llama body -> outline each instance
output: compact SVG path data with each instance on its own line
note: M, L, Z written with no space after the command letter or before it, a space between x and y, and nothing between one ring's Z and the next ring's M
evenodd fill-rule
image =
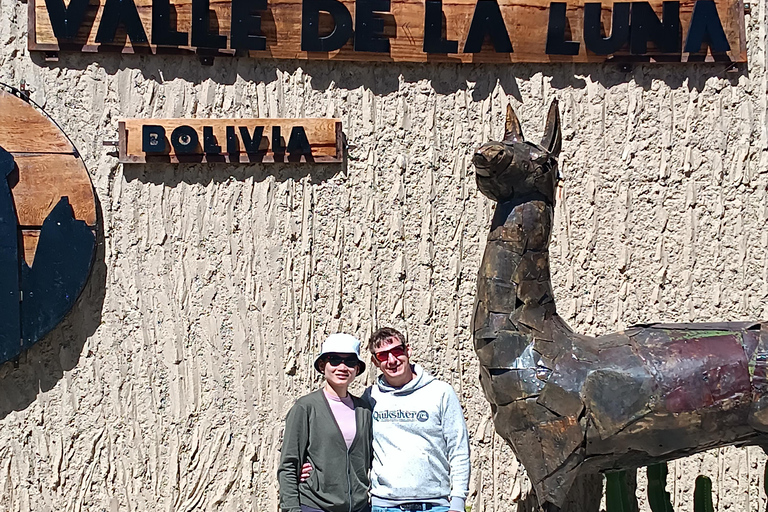
M509 107L505 141L485 143L474 156L479 190L498 202L478 276L477 293L473 324L475 349L481 365L481 385L492 407L496 431L509 443L527 471L543 508L561 507L577 473L629 468L681 457L715 447L734 444L768 445L768 323L748 322L701 324L649 324L595 338L575 334L557 314L550 278L548 249L551 233L559 151L561 143L558 109L555 101L550 109L542 145L524 142L518 120Z

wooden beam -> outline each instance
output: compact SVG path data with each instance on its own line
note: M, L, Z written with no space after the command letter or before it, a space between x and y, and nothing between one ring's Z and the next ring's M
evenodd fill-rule
M547 0L497 0L514 52L496 53L486 37L480 53L463 53L478 0L443 0L442 7L445 39L458 42L457 53L428 53L424 52L425 0L391 0L390 12L375 14L383 20L383 36L389 39L390 51L386 53L355 51L352 36L341 49L327 52L310 52L301 50L303 0L268 0L267 10L254 13L261 15L261 33L266 39L266 50L243 52L257 58L416 62L506 63L515 62L600 62L608 60L640 60L663 61L714 60L713 55L662 54L651 46L644 55L630 55L626 46L612 55L598 55L588 51L584 42L584 0L567 1L567 28L565 36L581 43L577 55L547 54L546 49L551 3ZM120 26L114 44L101 45L94 40L101 21L105 0L93 0L77 37L70 41L58 41L54 35L45 2L41 0L29 0L30 16L34 21L30 26L30 49L44 51L70 50L91 52L112 51L147 53L194 52L199 49L189 45L166 47L149 44L133 45ZM731 50L724 55L733 62L746 62L746 42L743 0L714 0ZM227 47L219 50L204 50L207 55L235 55L231 45L231 0L210 0L211 18L217 22L209 29L226 37ZM170 28L187 34L187 41L191 40L192 0L170 0L177 23ZM152 0L134 0L144 31L151 42L152 26ZM683 44L690 22L695 0L680 0L680 15ZM601 9L603 32L610 35L613 2L604 2ZM333 22L328 13L319 13L320 35L332 31ZM355 20L355 0L340 0ZM662 0L654 0L649 3L660 18L662 11Z

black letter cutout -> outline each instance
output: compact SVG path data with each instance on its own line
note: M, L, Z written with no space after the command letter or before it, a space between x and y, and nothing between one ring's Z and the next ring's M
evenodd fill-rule
M210 48L217 49L226 48L227 37L219 34L212 34L209 32L210 24L210 9L209 0L192 0L192 46L199 48Z
M146 34L135 4L133 0L106 0L104 5L103 12L98 30L95 39L96 43L107 44L113 43L118 26L122 22L130 39L132 44L139 44L148 42Z
M563 2L552 2L550 5L550 12L545 53L559 55L578 55L580 43L576 41L565 41L565 34L567 22L566 14L567 4Z
M487 33L490 37L496 53L513 53L513 48L500 9L496 0L478 0L475 9L469 31L463 50L464 53L477 53L481 51L482 44Z
M226 126L227 152L230 157L239 155L240 152L239 147L239 142L235 130L235 126Z
M426 0L425 5L425 19L423 43L423 52L428 53L441 54L458 53L458 41L443 39L443 21L444 17L441 0Z
M303 0L302 9L301 51L319 51L328 52L337 50L346 44L352 34L352 18L347 8L337 0ZM326 36L319 37L319 11L328 12L334 20L334 30Z
M199 144L199 139L197 133L192 127L186 125L182 125L173 130L171 137L171 143L174 149L177 154L192 154L197 152L197 148Z
M273 126L272 131L272 152L277 155L285 152L285 148L284 141L281 135L281 126Z
M75 38L84 19L85 14L89 4L89 0L71 0L66 8L62 0L45 0L51 24L54 34L57 39L73 39Z
M354 37L354 50L358 51L388 53L390 49L389 39L382 34L384 27L384 20L375 13L380 12L390 12L390 0L356 0L355 6L356 14Z
M266 37L261 34L261 16L253 13L256 11L263 11L267 9L267 0L232 0L231 41L231 49L254 50L266 50Z
M144 125L142 128L142 151L146 153L164 153L166 150L166 133L164 127L157 125Z
M700 53L703 42L707 42L712 53L723 53L730 50L730 45L727 40L717 9L715 2L711 0L697 0L694 5L692 16L685 44L685 52L694 53Z
M647 44L650 39L654 42L661 53L680 53L681 43L680 28L679 1L664 1L662 9L662 21L660 21L648 2L633 2L631 9L630 34L630 53L635 54L647 54Z
M296 126L292 128L287 147L287 151L290 156L299 156L304 155L311 156L312 154L311 148L305 130L303 126Z
M203 147L204 153L209 154L221 154L221 148L217 142L218 142L213 132L213 128L210 126L203 126Z
M187 46L189 39L187 32L181 32L171 29L170 22L170 0L152 0L152 27L151 36L153 44L167 46Z
M259 152L264 128L263 126L254 127L253 136L250 135L247 127L243 126L239 128L245 152L250 154Z
M629 35L630 2L614 2L613 7L610 37L603 37L601 17L602 3L584 3L584 40L586 48L597 55L609 55L618 51L628 43Z

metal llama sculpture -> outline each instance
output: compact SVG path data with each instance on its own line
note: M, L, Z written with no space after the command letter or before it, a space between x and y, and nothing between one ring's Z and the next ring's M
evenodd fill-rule
M473 329L482 387L491 406L496 430L509 444L526 469L543 510L559 510L577 473L625 469L673 459L724 445L768 445L768 323L752 322L692 324L647 324L595 338L574 333L556 311L550 276L548 247L551 234L561 136L557 101L550 108L541 146L523 140L520 124L510 106L508 111L504 141L485 143L473 157L479 191L497 203L478 277Z

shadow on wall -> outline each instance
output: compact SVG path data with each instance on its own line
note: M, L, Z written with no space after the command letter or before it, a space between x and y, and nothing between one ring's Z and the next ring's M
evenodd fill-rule
M4 419L11 411L22 411L35 401L39 394L51 390L63 376L65 371L69 371L77 365L86 340L95 333L101 322L102 309L105 297L106 273L103 222L100 202L96 199L97 218L96 245L93 266L88 281L76 303L61 323L28 350L22 353L17 361L9 361L0 366L0 420Z
M586 76L607 88L632 81L649 91L654 81L662 81L675 90L686 82L691 89L702 90L710 77L721 77L736 85L741 76L748 76L747 64L719 63L544 63L484 64L416 63L274 60L243 57L216 57L212 65L202 65L198 57L189 55L125 55L101 53L97 54L61 52L58 62L46 62L41 52L31 52L32 59L39 66L54 69L85 69L97 61L110 75L127 68L139 70L145 80L153 80L159 84L178 78L197 84L207 80L220 84L232 85L239 79L255 83L271 83L277 79L276 70L291 74L301 68L311 79L312 89L325 90L333 84L338 88L350 90L363 87L378 95L385 95L399 90L401 81L413 83L426 79L438 94L449 94L472 88L473 101L485 100L499 83L507 93L522 103L523 99L516 80L529 80L539 73L552 78L551 86L557 89L569 87L580 89L587 87Z
M151 183L168 187L174 187L183 182L189 184L197 184L222 183L232 181L243 181L251 177L257 182L263 181L269 177L273 177L278 182L293 180L297 182L308 175L312 183L317 184L327 181L339 173L346 174L347 170L346 163L329 163L325 164L311 163L271 163L267 164L225 165L215 163L177 164L123 164L123 174L127 182L138 180L143 183Z

